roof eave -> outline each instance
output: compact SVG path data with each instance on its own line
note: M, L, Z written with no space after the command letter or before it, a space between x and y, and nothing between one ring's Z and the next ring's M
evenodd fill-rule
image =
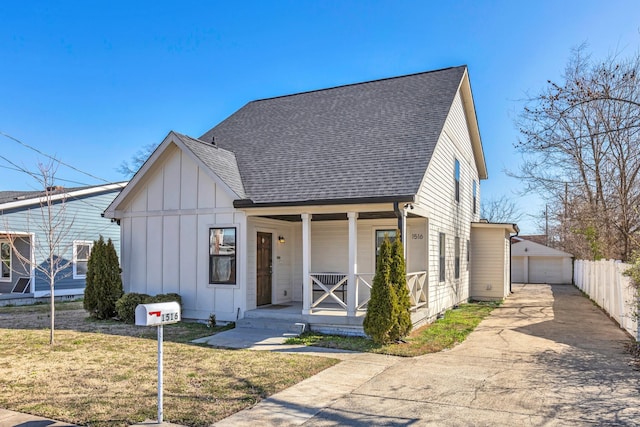
M398 202L403 203L415 202L415 195L405 195L401 196L385 196L363 197L335 199L322 199L312 200L292 201L270 202L256 203L249 199L238 199L233 202L234 207L238 209L245 209L269 207L319 206L334 205L359 204L388 203Z

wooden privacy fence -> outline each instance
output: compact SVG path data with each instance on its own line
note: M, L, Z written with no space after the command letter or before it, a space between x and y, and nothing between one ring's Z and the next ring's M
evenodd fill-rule
M636 339L640 341L640 332L636 315L638 304L635 290L631 285L630 278L622 274L630 265L618 261L610 260L591 261L577 260L574 264L574 284L585 293L602 308Z

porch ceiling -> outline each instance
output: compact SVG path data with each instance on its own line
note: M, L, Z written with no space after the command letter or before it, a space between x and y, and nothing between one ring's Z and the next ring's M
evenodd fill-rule
M379 212L362 212L358 213L358 220L375 219L382 219L397 218L393 211L383 211ZM348 221L347 212L342 213L336 213L314 214L312 216L312 221ZM294 222L300 222L303 220L299 214L297 215L261 215L261 217L266 218L283 221ZM420 217L412 213L408 213L407 217Z

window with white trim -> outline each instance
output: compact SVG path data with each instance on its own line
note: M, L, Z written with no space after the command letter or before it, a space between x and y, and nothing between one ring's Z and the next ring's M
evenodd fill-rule
M473 195L472 193L473 202L472 200L473 206L473 214L476 214L477 210L477 183L474 179L473 184Z
M12 277L11 272L11 264L12 252L10 243L6 241L0 241L0 261L1 267L0 281L10 282Z
M456 158L455 160L454 169L454 173L455 197L455 201L458 202L460 201L460 163Z
M88 263L89 258L93 244L93 242L89 241L74 241L73 246L73 279L82 279L86 278Z
M225 228L213 228L209 229L210 254L209 263L209 284L236 284L236 227L227 227Z
M445 261L446 251L445 247L446 243L446 238L445 233L439 233L439 281L444 283L446 274L445 265Z
M385 236L388 237L390 243L393 244L397 237L397 231L394 229L387 229L385 230L376 230L376 255L375 259L376 263L374 269L378 269L377 268L378 257L380 252L380 248L384 240Z
M461 260L460 256L461 252L460 242L460 238L456 236L455 239L455 263L454 268L455 276L453 276L457 279L460 278L460 266Z

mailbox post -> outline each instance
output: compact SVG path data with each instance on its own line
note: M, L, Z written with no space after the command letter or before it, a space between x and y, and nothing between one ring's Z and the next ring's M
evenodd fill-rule
M157 326L158 356L158 382L157 386L158 400L158 424L163 423L163 325L168 324L176 323L180 321L181 317L180 305L176 302L168 302L164 303L141 304L136 307L135 312L135 325L142 326Z

